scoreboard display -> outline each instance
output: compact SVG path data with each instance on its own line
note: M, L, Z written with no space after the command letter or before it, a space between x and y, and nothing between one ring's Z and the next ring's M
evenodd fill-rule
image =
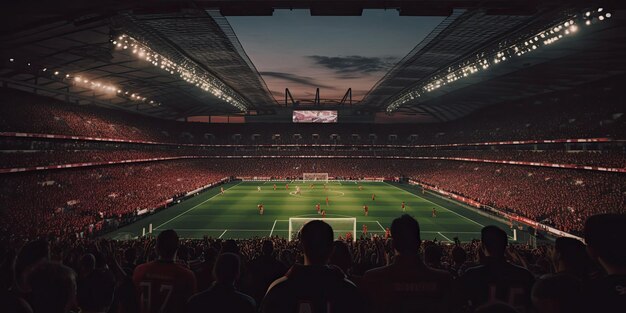
M310 110L307 111L303 110L299 110L297 111L293 111L293 115L292 120L295 123L337 123L337 111L329 110L314 110L316 111Z

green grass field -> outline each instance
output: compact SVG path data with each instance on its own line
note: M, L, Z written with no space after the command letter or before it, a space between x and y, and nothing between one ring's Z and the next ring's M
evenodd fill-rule
M226 189L224 195L219 195L219 187L208 190L194 197L106 235L110 238L129 238L136 237L142 233L142 227L148 229L149 224L153 224L153 234L165 229L175 229L182 238L201 238L205 236L224 238L251 238L257 236L288 236L288 218L293 217L321 217L316 213L315 206L318 202L326 212L326 218L347 217L355 217L357 221L357 236L361 235L362 225L366 223L369 233L384 234L384 228L389 226L392 220L402 214L401 203L406 202L406 213L415 217L420 223L423 239L445 241L451 241L457 236L462 242L480 237L480 230L484 225L493 224L500 226L508 231L508 227L490 218L486 217L456 203L428 194L422 194L421 189L413 186L380 182L361 183L362 191L355 182L329 182L325 191L323 183L316 183L312 189L309 183L289 183L289 190L285 189L285 182L276 182L278 190L273 190L273 182L232 182L222 186ZM257 207L258 203L264 203L265 213L260 216ZM366 203L369 208L369 216L365 217L362 207ZM296 185L301 186L301 195L294 195ZM437 218L432 218L432 207L437 209ZM327 207L325 200L328 195L330 203ZM261 192L257 191L257 186L261 186ZM372 200L372 194L376 195L375 201Z

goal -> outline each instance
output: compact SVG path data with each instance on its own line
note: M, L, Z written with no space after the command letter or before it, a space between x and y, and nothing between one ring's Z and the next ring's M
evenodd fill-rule
M322 181L326 183L328 182L328 173L303 173L303 180L304 182L315 181Z
M308 222L314 220L321 220L329 224L333 229L335 239L338 239L339 236L345 238L349 232L353 241L356 239L356 218L330 218L312 217L310 218L289 218L289 227L288 240L291 241L299 238L299 233L303 226Z

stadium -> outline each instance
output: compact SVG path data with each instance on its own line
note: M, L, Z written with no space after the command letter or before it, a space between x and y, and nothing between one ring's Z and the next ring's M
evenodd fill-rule
M626 82L626 11L620 1L470 1L333 1L319 0L75 1L61 0L38 3L26 1L6 5L0 22L0 264L2 268L0 302L3 312L623 312L626 307L626 111L623 87Z

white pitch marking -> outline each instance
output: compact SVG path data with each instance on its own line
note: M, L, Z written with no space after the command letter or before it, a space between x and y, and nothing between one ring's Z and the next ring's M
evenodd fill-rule
M269 237L271 237L275 228L277 221L276 219L273 224L272 228L270 232Z
M226 228L223 232L218 238L221 239L223 235L227 232L227 230Z
M386 230L379 222L380 221L376 221L376 223L380 226L383 231L387 231Z
M190 211L203 204L217 196L221 194L218 192L217 194L207 199L202 202L183 212L174 217L167 221L161 224L154 228L154 230L158 229L162 226L169 223L170 222L185 214ZM242 183L243 182L241 182L237 184L232 186L227 189L226 190L230 189Z
M406 192L410 194L426 201L436 206L452 213L465 219L478 225L482 227L484 227L484 225L469 218L453 211L440 205L433 202L425 198L419 196L408 191L402 189L398 187L385 182L385 184L386 184L402 191Z
M452 242L454 242L440 232L437 232L437 234L438 234L447 240L447 241Z

